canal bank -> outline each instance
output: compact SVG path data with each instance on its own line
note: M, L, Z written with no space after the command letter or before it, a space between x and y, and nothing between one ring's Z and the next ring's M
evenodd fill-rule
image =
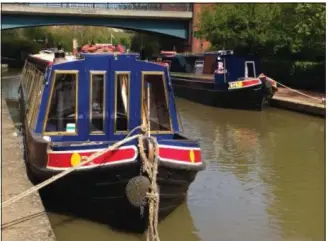
M302 113L318 116L325 117L326 115L326 110L325 106L320 99L325 98L324 94L315 93L311 92L304 93L304 95L289 89L285 88L279 88L278 92L274 96L270 102L270 105L275 107L280 108L286 109Z
M22 199L3 208L2 213L2 221L1 225L2 231L2 237L4 241L54 241L56 240L53 232L46 212L44 208L38 192L37 192ZM2 98L2 108L1 106L2 124L1 132L2 138L2 202L3 202L29 189L33 186L27 176L23 156L23 147L20 138L16 135L17 131L15 127L5 100Z

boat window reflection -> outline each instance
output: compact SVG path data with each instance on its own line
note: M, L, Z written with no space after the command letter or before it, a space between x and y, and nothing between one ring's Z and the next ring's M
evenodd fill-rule
M142 113L143 117L143 122L145 123L147 119L148 113L148 109L149 109L150 121L150 131L171 131L171 127L170 118L167 99L166 94L166 89L164 83L164 73L158 74L150 74L144 72L143 79L143 109ZM148 107L148 94L149 96L149 108ZM147 86L150 86L148 91Z
M117 72L116 71L115 86L115 98L116 96L115 105L115 132L119 131L119 132L128 130L129 108L129 85L130 77L129 73Z
M36 121L38 117L38 110L40 109L42 96L43 83L44 75L42 74L38 80L38 84L36 85L36 89L34 94L35 96L35 102L34 100L33 105L34 103L31 115L31 128L36 128Z
M48 114L46 120L45 132L48 134L73 134L77 133L76 127L77 123L77 73L61 73L55 73L54 83L53 84L47 110Z
M92 134L104 134L104 129L105 123L104 125L105 117L105 72L101 73L99 73L91 72L90 94L90 129Z

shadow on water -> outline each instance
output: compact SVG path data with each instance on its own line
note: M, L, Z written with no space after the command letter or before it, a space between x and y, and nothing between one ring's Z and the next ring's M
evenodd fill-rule
M201 240L206 241L252 241L256 240L267 241L294 240L305 241L312 240L319 241L324 240L325 234L324 224L325 162L325 120L320 118L300 114L273 108L269 108L262 112L224 109L209 107L194 103L181 99L177 99L177 107L179 108L185 132L188 137L200 140L204 158L208 164L206 170L200 173L190 187L186 203L181 206L159 225L161 241L178 241L182 240L195 241ZM144 236L140 235L117 232L104 225L79 218L48 209L48 214L58 241L111 240L145 240ZM16 122L18 116L17 105L8 102L12 117ZM14 83L4 85L13 89Z

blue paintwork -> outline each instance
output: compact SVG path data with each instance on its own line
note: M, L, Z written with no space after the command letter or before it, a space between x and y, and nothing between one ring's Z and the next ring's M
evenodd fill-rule
M252 56L240 56L231 54L207 53L198 54L192 54L188 55L178 54L176 56L172 57L158 56L166 60L172 60L171 70L172 74L174 72L186 73L191 72L193 68L194 60L197 57L198 60L202 59L206 56L214 56L216 59L215 68L216 70L218 66L218 62L221 62L226 72L226 77L224 74L220 74L214 73L213 82L202 81L201 79L197 79L197 75L195 74L192 80L198 82L193 82L193 86L197 87L199 89L215 90L224 91L228 91L228 83L231 82L236 81L240 78L245 76L245 61L254 61L255 67L255 76L258 76L260 72L259 69L259 58ZM188 81L184 78L173 77L174 80ZM173 63L176 65L172 68ZM187 60L189 57L190 61ZM193 58L193 60L190 59Z
M166 139L162 139L158 138L158 141L159 145L163 145L176 146L194 148L199 148L199 146L198 142L187 140L179 140L178 142L174 140ZM111 145L112 145L116 142L114 141L108 141L97 144L83 146L83 150L100 149L106 148ZM75 151L81 150L81 146L73 146L59 145L57 146L56 145L52 146L52 151L72 151L77 150ZM126 143L121 146L128 146L132 145L136 146L138 145L137 140L133 140L131 141Z
M169 134L161 134L155 135L159 140L164 139L173 139L175 133L180 131L178 122L177 113L174 96L169 74L167 68L158 64L137 60L136 54L124 54L115 56L110 54L83 54L84 59L75 61L56 64L47 69L45 76L46 80L43 93L40 110L37 121L36 130L36 134L41 134L48 100L50 93L55 70L78 70L78 114L79 118L77 124L78 136L51 136L52 142L85 141L100 141L104 144L91 145L83 148L99 148L106 146L115 141L120 140L126 136L126 134L114 134L114 109L115 71L130 71L129 124L129 131L137 126L141 125L141 89L142 79L141 77L142 71L157 71L164 72L165 76L165 82L168 95L169 109L172 123L173 133ZM89 124L89 104L90 94L89 90L90 80L90 70L106 71L106 116L105 135L90 135ZM184 143L180 138L178 146L198 146L198 144L189 143L187 139ZM59 147L53 147L62 150L76 148L59 145ZM137 130L134 134L139 133ZM79 145L78 149L82 149Z
M255 63L255 76L259 76L259 69L258 71L259 63L259 62L257 58L249 56L244 56L244 57L233 55L224 55L219 57L226 63L224 63L224 67L227 72L226 73L226 78L224 82L224 75L222 74L215 74L215 82L220 86L221 84L226 82L226 83L230 82L237 81L237 79L244 76L245 74L245 61L254 61Z
M158 19L157 18L155 22L154 19L121 18L96 17L80 16L82 17L74 16L53 16L31 15L21 15L23 14L16 15L8 14L3 13L1 17L2 22L1 25L1 30L20 28L41 26L62 25L80 25L99 26L103 26L127 29L163 34L183 39L187 39L189 35L189 20L176 20Z

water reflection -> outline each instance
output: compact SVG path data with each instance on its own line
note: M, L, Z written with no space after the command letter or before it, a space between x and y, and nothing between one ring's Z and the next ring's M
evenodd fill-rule
M180 107L183 124L190 128L194 127L202 138L201 142L205 156L209 163L208 169L200 175L192 190L193 202L189 203L196 227L200 229L200 237L204 240L215 240L216 235L225 240L250 240L324 240L324 120L313 117L271 108L264 112L235 111L219 109L193 104L191 109L186 107L191 103L184 100L179 100L178 105ZM206 225L203 224L201 216L205 216L208 213ZM187 135L193 138L194 131ZM203 196L203 200L199 198L195 196ZM219 234L212 231L219 230Z
M145 236L140 234L134 234L117 232L109 228L105 225L81 219L54 213L50 213L51 221L57 240L64 241L72 241L76 240L83 241L104 241L113 240L118 241L122 240L137 241L145 240ZM194 231L195 229L189 211L185 203L178 208L166 219L159 225L159 232L161 241L181 240L196 241L200 240Z

